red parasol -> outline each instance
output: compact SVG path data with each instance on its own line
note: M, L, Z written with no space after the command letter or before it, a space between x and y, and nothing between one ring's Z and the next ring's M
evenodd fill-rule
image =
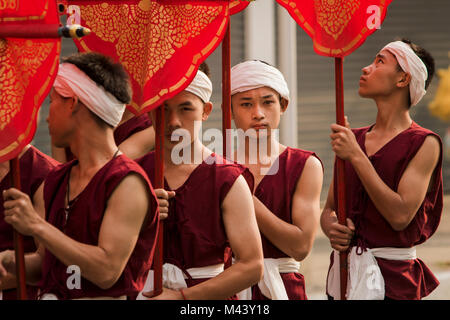
M335 57L336 109L336 120L339 125L345 126L343 86L343 57L353 52L365 41L367 37L380 28L381 24L385 17L388 6L392 0L335 0L331 1L311 0L277 0L277 2L285 8L296 22L302 27L313 40L314 48L317 54L331 57ZM337 158L337 199L335 199L339 224L346 224L345 182L344 160ZM348 252L340 252L340 269L341 299L345 300L347 287L347 260Z
M131 0L109 1L85 0L68 0L68 23L82 24L91 29L94 35L74 42L80 51L98 51L122 63L129 74L133 89L132 103L126 107L136 115L155 109L158 120L155 124L156 139L155 148L156 157L155 180L155 188L164 188L163 162L164 116L163 108L158 108L165 100L169 99L187 87L194 77L200 65L218 46L228 29L230 15L241 11L248 5L247 1L218 0L214 1L198 0L159 0L147 1ZM163 245L162 241L163 227L161 222L153 267L155 271L154 290L155 296L162 291L162 279ZM229 51L229 44L223 48ZM229 110L226 116L231 120ZM224 95L229 97L229 90ZM230 68L228 63L228 73Z
M36 0L14 1L2 1L0 8L0 146L0 162L10 161L11 174L13 187L20 189L19 155L22 150L33 138L36 128L36 121L39 109L50 89L57 72L61 46L58 37L59 18L55 1L45 0ZM14 242L16 258L16 267L18 299L25 300L26 298L24 251L22 235L14 231ZM25 34L37 39L25 39Z

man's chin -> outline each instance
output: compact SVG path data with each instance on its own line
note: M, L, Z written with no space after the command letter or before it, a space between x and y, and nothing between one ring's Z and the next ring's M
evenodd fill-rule
M359 96L363 98L371 98L371 96L366 92L365 92L360 88L358 91Z

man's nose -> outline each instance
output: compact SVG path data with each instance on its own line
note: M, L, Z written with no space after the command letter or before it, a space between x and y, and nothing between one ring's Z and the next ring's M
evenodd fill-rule
M265 116L260 104L258 103L256 103L253 109L253 113L252 115L254 119L259 120L264 119Z
M365 75L369 74L370 72L371 65L369 65L367 66L362 68L362 73Z

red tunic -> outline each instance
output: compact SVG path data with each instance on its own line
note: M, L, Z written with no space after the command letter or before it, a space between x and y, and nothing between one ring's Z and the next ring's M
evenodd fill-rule
M375 207L350 163L346 161L346 191L347 215L355 223L356 231L351 246L357 245L363 248L392 247L407 248L418 245L426 241L436 230L440 221L443 205L442 166L442 142L441 147L441 152L438 164L433 174L430 187L421 206L412 220L404 231L395 231ZM440 140L439 136L413 122L410 128L400 133L369 158L379 176L392 190L397 191L400 180L409 163L417 153L427 136L432 135ZM385 283L385 294L387 298L396 299L421 299L433 291L439 283L430 270L420 259L400 261L395 261L377 258L377 261L383 275ZM361 148L365 152L365 135L373 127L365 127L353 130ZM334 198L337 206L337 180L334 179Z
M139 116L136 116L119 125L114 131L114 137L116 145L118 146L124 141L131 136L136 133L144 130L152 126L152 123L147 113L145 113ZM74 156L69 148L65 148L66 160L67 162L73 160Z
M252 191L253 185L253 177L247 168L234 163L228 162L221 164L214 163L209 165L204 161L196 167L182 186L175 190L176 196L169 201L169 217L164 221L164 262L176 265L188 275L186 269L224 263L224 257L230 248L223 223L221 205L225 197L238 177L243 174ZM137 160L147 173L151 181L154 181L155 161L155 152L151 152ZM188 287L192 286L208 279L186 279ZM213 158L225 160L219 156L212 154ZM166 181L165 183L166 190L170 189Z
M273 213L279 218L287 222L292 224L292 202L297 183L301 176L305 164L308 158L312 155L319 158L312 152L288 147L279 155L278 162L278 170L276 174L264 176L255 190L255 196ZM306 300L305 284L303 275L299 273L281 273L281 277L285 286L289 300ZM284 258L288 256L274 245L262 234L261 235L263 248L264 258ZM258 286L254 285L252 289L253 300L264 300L268 299L261 292Z
M48 293L53 293L60 299L74 299L84 297L97 297L101 296L114 297L125 295L133 297L143 288L152 260L155 246L159 216L157 212L157 200L147 176L135 162L121 154L107 163L98 171L74 202L66 223L64 208L68 180L71 168L76 164L76 160L62 165L55 169L48 177L45 183L44 194L47 218L48 222L55 226L71 238L84 244L97 245L100 228L109 197L122 180L128 175L134 173L142 176L148 184L150 192L150 202L146 223L142 229L134 249L120 277L110 289L102 289L86 279L81 278L81 289L68 289L66 285L67 278L72 275L67 272L67 267L50 252L46 250L42 271L41 294Z
M25 193L33 200L34 194L43 182L50 171L58 164L55 160L41 152L32 145L22 156L20 159L20 171L21 191ZM13 231L14 230L12 226L4 221L4 209L3 205L4 201L2 196L0 196L0 251L9 250L14 250ZM37 250L34 242L33 237L26 236L24 239L24 252L33 252ZM11 187L11 173L9 172L0 183L0 194ZM9 290L3 290L3 300L17 299L17 294L15 289L11 289ZM32 287L28 287L28 293L27 298L32 299L36 296L36 290Z

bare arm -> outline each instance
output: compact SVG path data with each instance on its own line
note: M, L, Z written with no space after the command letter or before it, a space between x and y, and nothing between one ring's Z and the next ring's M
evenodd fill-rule
M429 186L430 180L439 158L440 147L436 138L432 136L428 136L415 156L408 165L400 180L397 192L394 191L385 184L377 174L372 165L367 165L368 160L367 157L359 157L354 159L352 163L368 194L374 204L378 210L389 223L395 231L399 231L404 230L413 219L416 213L424 199Z
M339 224L335 210L334 193L333 180L330 185L326 202L320 218L321 227L325 235L329 238L331 247L339 251L346 251L349 247L350 241L354 235L355 227L351 219L347 218L347 226Z
M0 290L4 290L13 288L17 288L16 287L17 282L15 274L15 254L13 250L9 250L0 252ZM27 283L33 285L37 285L41 278L41 266L44 254L44 248L40 247L36 252L25 254L26 280Z
M255 204L255 211L259 229L275 246L291 257L299 261L303 260L311 250L319 222L320 208L320 194L322 185L323 177L322 167L319 160L315 157L311 155L306 162L301 176L297 183L293 197L292 210L292 224L285 221L279 218L275 215L257 198L253 196Z
M226 299L258 282L261 278L263 273L263 258L261 240L255 218L251 192L244 178L241 175L236 181L225 198L222 205L223 213L223 218L226 231L232 250L235 256L235 263L217 276L209 280L190 288L184 290L187 299Z
M4 264L3 269L6 273L3 273L3 277L0 281L0 290L16 288L15 265L14 250L8 250L7 251L0 253L1 256L3 256ZM29 253L25 255L26 277L28 284L34 284L38 282L40 278L41 257L38 254L38 250L34 253ZM33 197L33 204L34 208L40 217L45 218L45 207L43 197L43 189L44 183L41 184L35 193ZM35 244L39 249L39 243L35 240ZM6 272L7 270L11 272Z
M424 142L417 153L408 165L400 180L397 192L392 190L379 176L370 161L361 149L357 143L353 133L349 129L336 125L332 125L337 132L332 135L334 145L333 148L337 155L344 159L351 161L352 165L359 177L367 193L377 209L389 223L394 230L399 231L404 230L412 220L424 199L434 170L437 164L440 153L440 147L436 138L432 136L426 137Z
M261 240L257 226L254 210L251 192L244 178L241 175L235 182L222 203L222 211L225 228L226 233L235 257L235 263L217 276L194 286L189 288L183 289L186 299L198 300L207 299L221 300L226 299L258 282L261 278L263 274L263 258ZM177 291L168 289L164 289L163 293L153 298L162 300L179 299L183 299L182 295ZM145 296L152 297L150 293Z
M98 246L84 244L71 239L55 227L47 222L30 209L18 210L23 214L18 214L15 208L10 209L7 215L7 222L11 224L22 233L32 235L65 265L76 265L80 267L82 276L103 289L111 288L120 276L133 250L138 238L139 233L146 215L149 202L147 189L142 179L135 174L131 174L124 178L112 194L108 202L100 229ZM11 201L8 207L19 206L13 201L24 201L20 199ZM10 189L10 196L17 198L13 194L14 189Z
M154 127L152 126L141 131L134 134L128 138L119 145L119 149L126 155L131 159L135 159L139 158L143 156L149 152L154 149L155 141L155 134Z
M331 135L332 141L333 149L340 158L351 161L352 165L359 177L368 195L377 209L389 223L394 230L399 231L404 230L412 220L424 199L430 183L431 177L439 159L440 149L439 143L435 137L431 136L426 137L425 140L417 153L408 165L400 180L397 192L388 187L377 173L371 162L364 153L359 146L352 131L344 127L336 125L332 125L332 130L336 132Z

